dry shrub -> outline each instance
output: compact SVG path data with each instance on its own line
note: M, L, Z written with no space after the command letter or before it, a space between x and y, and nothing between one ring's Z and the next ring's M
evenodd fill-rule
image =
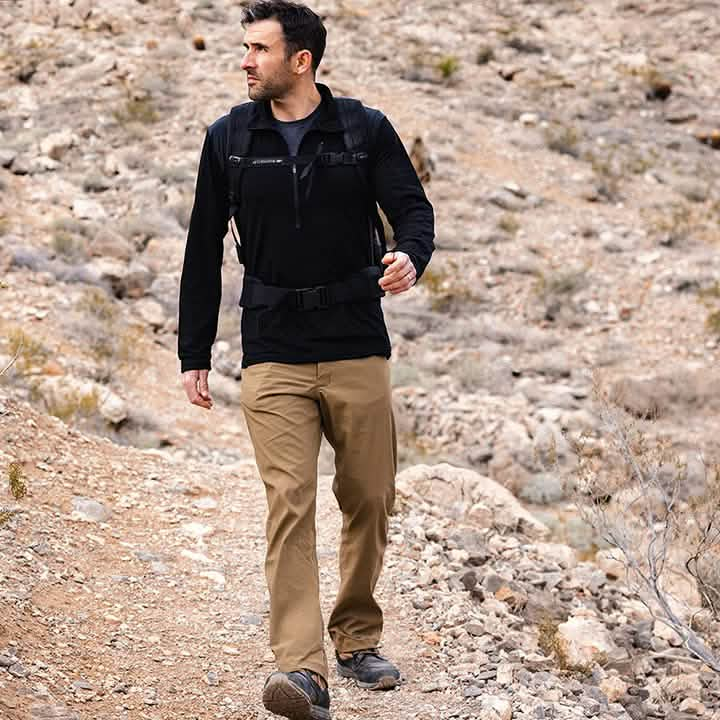
M594 391L603 434L615 463L609 467L607 459L584 451L584 438L574 444L578 459L576 500L582 517L596 530L603 541L616 550L626 570L628 587L646 607L653 618L665 624L674 631L687 651L720 673L720 660L705 640L693 628L693 619L687 620L680 601L672 591L684 579L695 584L715 620L720 620L720 574L717 570L720 553L720 473L717 468L706 464L705 491L693 498L682 499L687 481L687 468L667 440L651 440L639 419L630 416L612 402L608 394L596 378Z

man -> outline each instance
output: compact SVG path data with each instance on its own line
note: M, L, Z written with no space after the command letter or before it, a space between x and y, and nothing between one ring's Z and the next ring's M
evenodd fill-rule
M267 679L262 695L266 709L294 720L329 718L328 665L324 650L315 531L317 460L323 432L335 451L334 491L343 515L339 592L328 625L338 673L369 689L388 689L400 683L399 669L377 652L383 624L382 613L373 595L383 562L397 466L396 441L389 377L390 344L379 297L406 292L416 283L433 253L434 214L400 139L385 115L351 100L337 98L314 78L325 49L326 32L320 18L306 6L284 0L265 0L244 9L245 51L243 62L250 101L209 126L202 151L180 287L179 348L183 384L190 402L208 410L213 405L207 381L219 312L223 242L229 216L239 232L238 254L245 266L241 327L243 348L241 402L268 500L266 574L270 595L270 641L279 669ZM376 200L389 219L396 242L395 252L378 252L379 221Z

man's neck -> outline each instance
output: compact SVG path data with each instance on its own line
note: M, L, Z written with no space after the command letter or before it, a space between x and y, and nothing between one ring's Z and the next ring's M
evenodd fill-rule
M310 87L303 87L291 92L283 98L271 100L271 107L273 115L277 120L286 121L300 120L308 116L317 108L321 101L321 96L314 82Z

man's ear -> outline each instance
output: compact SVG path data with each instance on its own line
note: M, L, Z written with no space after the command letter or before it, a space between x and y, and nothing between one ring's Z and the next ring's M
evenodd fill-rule
M296 73L301 74L308 71L308 70L312 71L312 53L308 50L302 50L297 53L296 62Z

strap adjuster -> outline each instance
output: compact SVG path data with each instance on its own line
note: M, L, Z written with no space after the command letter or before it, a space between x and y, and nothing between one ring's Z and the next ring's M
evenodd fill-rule
M324 309L329 306L329 298L327 286L318 286L314 287L296 289L294 295L295 299L296 309L301 310Z

